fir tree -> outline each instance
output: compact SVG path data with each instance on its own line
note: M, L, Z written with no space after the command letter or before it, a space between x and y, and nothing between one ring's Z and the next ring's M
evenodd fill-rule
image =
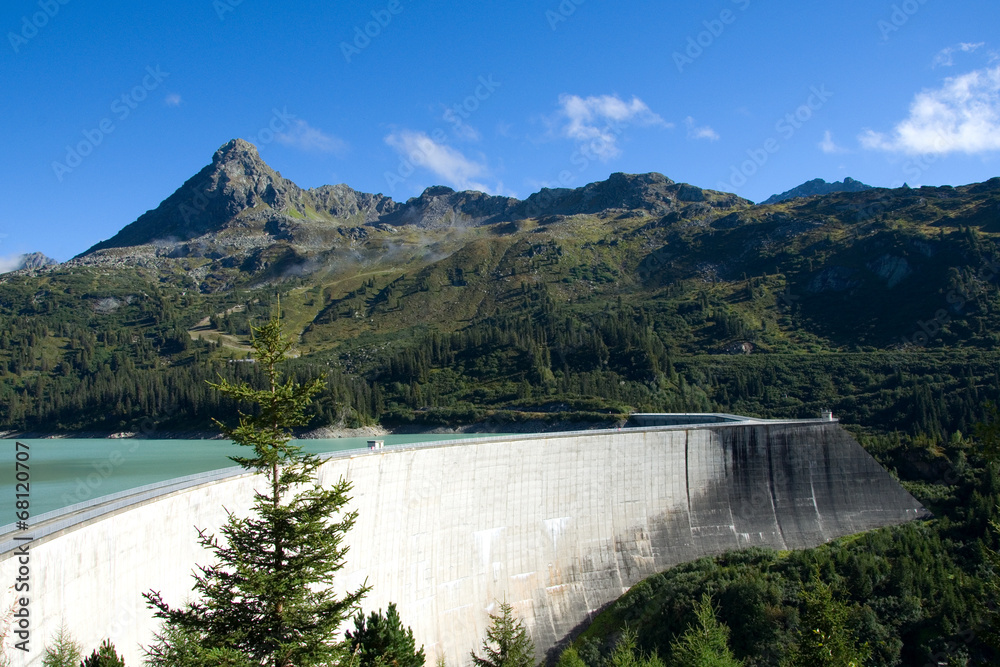
M158 641L153 645L145 649L145 667L252 667L252 663L246 655L233 648L208 648L200 643L201 635L176 625L166 625L161 634L157 635Z
M563 650L556 664L556 667L587 667L586 664L580 656L578 652L574 647L571 646L564 650Z
M804 606L801 617L798 642L782 662L782 667L862 667L869 658L870 650L867 644L859 646L848 624L851 611L847 604L833 597L832 589L816 576L812 590L801 593Z
M502 601L499 614L490 614L491 624L482 648L485 657L478 657L474 652L470 653L476 667L534 667L534 646L521 621L514 616L511 605Z
M329 488L322 488L315 477L320 458L302 453L300 446L291 443L291 428L306 424L306 408L323 384L320 379L301 385L290 380L279 382L278 366L292 344L283 338L277 316L265 324L254 328L252 344L258 367L262 369L267 385L262 389L223 379L213 387L227 397L257 406L254 414L240 412L238 426L231 428L216 422L232 441L253 451L251 455L230 457L245 469L266 476L267 490L256 494L252 515L243 519L230 513L219 538L199 530L199 543L214 554L216 563L199 567L194 586L198 599L181 608L171 608L156 591L144 594L157 617L164 619L164 631L149 654L169 655L183 647L176 643L179 636L199 646L193 657L207 661L209 653L234 665L240 663L278 667L304 667L338 663L348 657L347 643L337 637L340 626L357 608L368 587L363 587L338 599L332 589L334 575L343 568L346 550L343 539L356 520L357 511L344 511L351 485L342 479Z
M45 648L45 654L42 660L43 667L78 667L82 659L81 645L72 638L65 626L61 626L54 637L52 645Z
M738 667L744 663L736 659L729 647L730 630L726 625L718 621L709 595L705 593L695 607L695 620L685 633L676 639L671 646L671 667Z
M606 662L607 667L664 667L664 663L655 652L650 657L645 657L637 649L637 635L634 630L626 628L617 642L613 651Z
M412 629L403 627L394 603L390 603L384 617L380 611L371 613L367 620L361 612L354 618L355 630L345 633L352 651L359 661L359 667L423 667L425 660L424 648L416 649Z

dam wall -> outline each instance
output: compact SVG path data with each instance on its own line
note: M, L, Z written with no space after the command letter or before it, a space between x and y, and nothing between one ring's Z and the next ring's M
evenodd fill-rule
M344 591L368 583L373 589L362 605L366 612L396 602L401 618L426 650L429 665L440 655L451 665L467 665L471 648L478 651L497 601L506 599L529 628L539 658L639 580L678 563L749 546L796 549L815 546L836 537L919 518L927 514L835 421L755 422L514 436L331 456L319 470L324 485L345 477L353 483L351 507L360 513L346 541L351 546L336 586ZM142 664L141 646L148 645L157 626L140 593L153 589L175 607L191 597L192 569L210 559L196 544L196 527L216 532L229 511L246 516L259 477L226 473L205 481L194 478L106 502L99 500L45 518L30 529L30 652L11 651L14 665L40 665L44 646L62 624L90 651L109 637L132 667ZM0 536L0 591L15 582L19 567L13 532Z

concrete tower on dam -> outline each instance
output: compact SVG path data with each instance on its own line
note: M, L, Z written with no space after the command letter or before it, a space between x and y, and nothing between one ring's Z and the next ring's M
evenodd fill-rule
M837 422L829 420L768 421L720 416L689 418L619 430L512 436L360 451L330 457L319 471L325 484L346 476L354 484L352 507L360 510L339 586L348 591L366 580L373 588L364 605L367 612L394 603L432 662L438 655L455 665L469 662L469 650L479 647L496 601L507 599L527 625L540 657L564 640L602 608L645 577L688 560L750 546L795 549L815 546L837 537L927 516L925 509L887 474ZM174 606L191 596L192 569L209 558L196 544L195 526L214 531L225 521L225 509L246 515L258 478L228 471L161 484L61 510L33 526L31 548L31 652L13 651L14 665L41 665L42 647L62 624L89 648L110 637L130 665L142 664L141 646L149 644L157 627L140 594L157 589ZM14 582L19 567L10 526L0 547L0 582Z

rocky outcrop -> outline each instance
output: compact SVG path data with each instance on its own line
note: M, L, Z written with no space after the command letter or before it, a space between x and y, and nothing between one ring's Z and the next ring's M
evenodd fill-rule
M514 222L531 218L606 213L686 218L708 214L714 209L747 208L752 203L732 194L702 190L692 185L675 182L661 174L612 174L609 179L574 189L544 189L523 201L511 197L491 195L476 191L456 191L446 186L430 186L420 195L401 204L384 195L359 192L346 185L328 185L304 191L262 161L254 145L237 138L220 147L208 165L154 209L146 212L111 238L97 244L78 257L76 263L105 263L111 259L107 251L152 246L157 257L175 258L196 257L243 257L277 242L286 242L307 252L323 251L336 241L336 230L342 227L356 228L367 225L387 229L403 226L436 229ZM128 261L119 252L114 255L114 261Z
M838 192L858 192L874 188L850 177L846 177L843 181L829 183L819 178L808 181L797 187L783 193L774 195L762 202L763 205L774 204L789 200L794 198L828 194Z
M752 205L749 201L732 194L704 190L685 183L677 183L661 174L653 172L645 174L614 173L605 181L596 182L577 189L544 189L532 195L515 209L515 214L523 218L532 218L550 215L564 215L597 214L606 211L641 211L651 216L664 216L684 208L690 204L708 203L713 208L725 209Z
M459 226L465 227L480 225L486 223L508 221L512 213L520 202L515 198L489 195L478 191L465 191L457 192L447 186L434 186L426 189L420 196L412 198L389 214L382 217L380 222L397 226L402 225L413 225L428 229Z
M363 224L377 222L384 216L391 214L400 206L391 199L381 194L370 194L357 191L344 184L328 185L306 191L313 201L316 210L325 212L334 218L352 224Z
M304 190L283 177L264 162L253 145L239 138L223 145L214 155L211 163L190 179L155 209L147 212L110 239L97 244L82 254L86 256L105 249L156 244L169 256L204 256L212 252L223 255L241 252L248 236L258 237L252 246L258 247L280 239L296 241L298 230L305 243L311 242L311 230L300 229L306 221L324 223L328 226L362 224L375 221L398 206L388 197L357 192L345 185L324 186L313 190ZM203 239L194 245L186 244L193 239Z
M19 259L18 263L8 271L32 270L36 270L59 264L59 262L39 252L33 252L22 255Z

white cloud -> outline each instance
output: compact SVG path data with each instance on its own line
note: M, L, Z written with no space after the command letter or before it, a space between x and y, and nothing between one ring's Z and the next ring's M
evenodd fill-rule
M346 142L339 138L325 133L318 129L311 126L304 120L298 119L292 122L288 132L278 133L274 136L279 143L308 151L324 152L342 155L346 153L348 146Z
M1000 150L1000 66L992 69L980 69L959 76L946 78L941 88L923 91L916 95L910 107L909 117L899 123L889 135L868 129L858 136L863 148L913 154L945 154L955 152L974 154Z
M25 255L19 253L19 254L4 256L0 256L0 274L16 270L20 265L24 256Z
M491 193L496 190L476 180L489 174L484 162L477 162L466 157L459 151L446 145L436 142L425 133L408 130L400 130L385 137L385 142L393 148L405 159L415 165L428 169L457 190L474 190Z
M818 145L823 153L831 154L846 153L848 150L836 144L832 137L831 131L826 130L822 141Z
M660 116L652 112L646 104L636 97L629 102L624 101L616 95L593 96L585 98L574 95L562 94L559 98L560 108L559 115L565 122L560 132L565 136L581 143L587 149L602 160L608 160L621 154L618 144L618 139L626 123L634 123L641 126L669 126Z
M176 107L181 105L183 100L179 94L174 93L167 95L164 101L168 106Z
M945 48L938 53L933 60L932 67L946 66L954 66L954 54L957 52L971 53L984 46L984 42L979 43L960 43L956 45Z
M706 139L712 141L716 141L720 139L719 134L709 126L697 126L693 117L689 116L684 120L687 127L687 137L690 139Z

